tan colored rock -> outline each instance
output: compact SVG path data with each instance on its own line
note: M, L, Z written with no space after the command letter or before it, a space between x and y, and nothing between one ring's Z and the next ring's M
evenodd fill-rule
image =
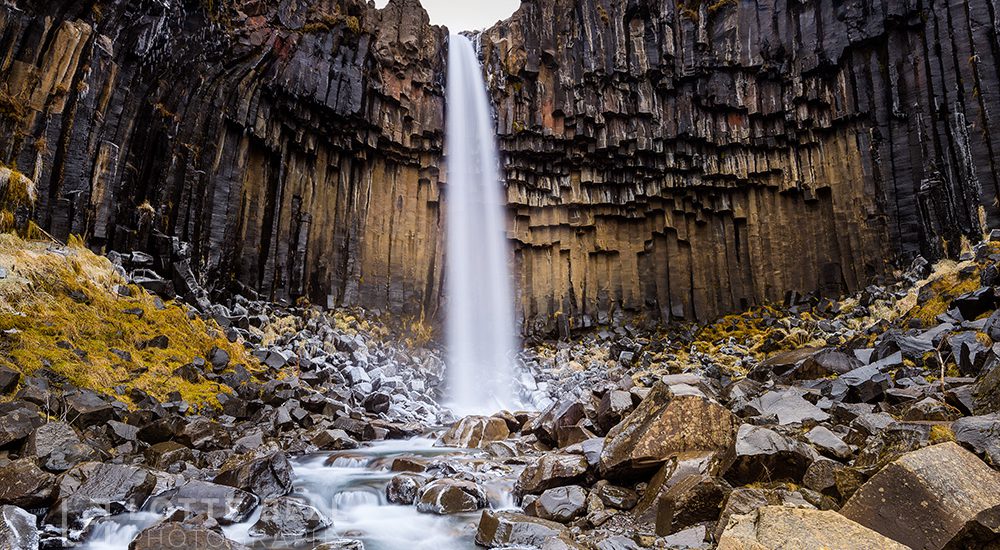
M991 469L977 457L954 443L948 442L908 453L886 466L857 490L841 511L844 516L917 550L940 550L971 520L984 510L1000 505L1000 473Z
M686 386L675 386L671 388L658 383L636 409L608 433L601 456L600 469L604 475L615 475L646 471L656 468L680 453L708 451L726 454L734 449L739 421L730 411L693 388Z
M883 536L876 532L850 520L835 512L803 509L778 506L766 506L748 514L734 517L726 528L719 540L718 550L766 550L789 549L857 550L909 550L905 546Z
M469 416L463 418L449 429L439 440L437 446L443 446L461 448L484 448L490 443L506 439L510 434L509 428L503 418L479 416Z
M583 478L587 472L588 463L585 457L580 455L558 454L545 454L536 462L527 466L522 472L517 483L518 492L522 494L538 494L548 489L571 484Z

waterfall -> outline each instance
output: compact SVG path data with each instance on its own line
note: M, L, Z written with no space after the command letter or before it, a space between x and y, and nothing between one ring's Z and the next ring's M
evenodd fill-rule
M450 37L447 91L447 181L446 196L447 242L446 273L449 403L455 412L461 414L490 413L510 405L514 350L516 345L513 296L508 262L509 252L505 232L505 210L499 171L498 153L490 105L481 68L472 42L466 37L454 34Z

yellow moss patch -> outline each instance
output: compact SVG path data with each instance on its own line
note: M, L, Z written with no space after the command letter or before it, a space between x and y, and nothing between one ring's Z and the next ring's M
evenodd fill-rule
M116 386L139 389L161 400L176 390L190 403L218 407L217 395L231 390L214 382L189 383L172 374L177 368L205 355L215 346L225 350L230 354L233 365L242 364L253 370L259 370L259 364L241 345L230 343L214 321L207 322L196 316L190 316L184 307L170 302L159 310L154 296L137 287L130 287L132 297L121 297L113 288L124 282L114 271L109 261L90 252L75 241L74 246L58 247L45 243L24 241L13 235L0 235L0 265L9 271L8 277L0 282L0 329L11 332L0 336L0 363L28 375L45 366L70 380L75 385L112 395ZM158 336L166 336L170 342L166 349L150 347L144 349L142 344ZM120 352L131 355L131 360L123 359Z
M979 273L962 277L961 270L971 264L959 264L949 261L942 261L936 268L934 274L922 285L918 285L900 304L906 319L919 319L925 327L937 325L937 317L946 312L954 299L964 294L974 291L980 287ZM921 304L917 302L920 291L930 293L930 299Z
M937 424L933 426L932 425L929 436L929 440L931 444L935 444L955 441L955 435L953 431L949 426L941 424Z

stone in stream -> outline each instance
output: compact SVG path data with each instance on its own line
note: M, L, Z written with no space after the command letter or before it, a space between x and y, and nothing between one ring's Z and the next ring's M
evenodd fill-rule
M59 477L56 490L57 498L55 505L49 510L46 522L52 525L69 527L75 525L78 520L85 516L102 515L115 515L127 512L137 512L153 491L157 482L156 477L149 471L141 467L103 463L89 462L77 465Z
M809 445L763 427L745 424L739 427L736 446L736 458L734 463L726 474L726 478L737 484L745 484L761 481L787 481L797 483L801 481L810 464L819 458L819 454Z
M870 529L848 519L835 512L775 506L765 506L747 514L733 517L719 539L717 550L760 550L776 548L814 549L829 548L860 550L908 550L908 548Z
M331 526L333 522L316 508L297 499L286 497L280 497L266 500L263 505L259 520L250 528L249 535L256 537L302 537L318 532Z
M469 481L445 478L433 481L424 486L417 502L417 508L419 512L447 515L465 512L471 512L484 508L488 503L486 495L478 485Z
M36 456L41 466L49 471L58 472L66 471L75 465L95 458L96 453L93 448L83 443L72 426L61 422L49 422L37 428L29 437L24 448L24 453L30 456Z
M200 550L204 549L219 550L249 550L246 546L230 540L221 534L209 529L196 527L174 522L158 524L143 531L129 544L129 550Z
M1000 469L1000 413L982 416L962 418L954 422L951 427L957 442L979 454L985 461L996 469Z
M350 539L335 539L337 540L328 541L318 545L312 550L366 550L362 541Z
M386 495L387 499L390 503L404 505L411 505L415 502L420 491L426 483L426 479L421 476L411 473L405 473L393 477L386 486Z
M24 458L12 462L0 468L0 503L8 504L27 509L46 508L53 502L56 477L52 474L41 470L33 459Z
M534 507L538 517L544 519L561 523L567 523L578 517L582 516L587 510L587 492L580 486L573 485L550 489L543 492L535 502Z
M487 548L516 547L532 547L544 550L560 550L581 549L584 548L569 539L565 527L558 523L513 512L499 512L485 509L480 520L476 536L476 543Z
M844 516L913 548L935 550L942 548L972 519L984 510L1000 505L1000 474L990 468L977 457L954 443L947 442L908 453L883 468L857 490L840 511Z
M545 454L524 469L518 479L516 486L519 494L539 494L548 489L560 486L572 484L582 479L588 471L588 463L586 457L579 455L557 454Z
M630 475L648 471L658 467L678 453L697 451L708 451L722 453L730 452L736 441L738 420L730 411L706 397L699 391L689 386L676 386L670 387L658 382L649 394L634 411L608 433L601 456L600 469L605 476Z
M321 450L347 450L359 448L359 443L348 435L344 430L338 429L323 430L318 433L312 438L311 442Z
M8 505L0 506L0 548L7 550L37 550L39 546L39 533L36 527L37 518L32 514L20 508Z
M154 497L149 504L149 508L156 513L171 509L180 509L196 514L204 514L216 520L224 526L245 521L257 506L258 500L256 496L240 489L218 484L195 480L194 479Z
M288 495L292 489L292 466L284 452L275 452L262 456L256 456L252 454L232 460L214 479L214 483L236 488L252 493L262 500Z
M449 429L437 442L438 446L462 448L482 448L493 441L501 441L509 437L510 432L506 422L501 417L469 416L463 418Z

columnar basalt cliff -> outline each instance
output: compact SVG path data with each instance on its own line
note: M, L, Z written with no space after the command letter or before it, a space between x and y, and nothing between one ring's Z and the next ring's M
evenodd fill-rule
M34 180L39 194L35 217L57 237L83 233L94 246L120 250L147 249L171 256L174 247L159 234L191 242L195 269L209 286L225 289L231 282L277 300L306 296L323 305L366 305L416 315L436 307L441 260L438 173L443 134L446 29L432 26L418 0L393 0L381 11L360 0L260 1L103 0L96 2L26 0L0 11L3 58L0 94L4 108L0 141L3 159Z
M959 252L963 236L977 240L986 228L997 227L998 99L997 16L995 3L985 1L920 3L892 0L870 2L701 0L555 0L524 2L516 15L483 34L482 47L492 84L506 164L525 318L535 326L602 324L619 312L651 311L659 319L707 319L728 310L783 297L788 290L838 292L856 287L919 254L932 257Z
M698 319L798 292L853 290L913 257L952 254L997 224L998 102L998 13L992 0L966 2L727 0L525 0L517 13L479 36L497 116L506 170L521 317L526 332L571 330L641 313L654 320ZM82 233L95 248L151 250L168 263L182 259L170 237L190 243L192 267L210 289L253 289L272 299L306 298L327 305L359 305L412 315L437 316L443 268L443 141L446 29L431 25L418 0L392 0L382 11L360 0L45 0L20 0L0 13L0 160L30 177L38 190L34 219L59 238Z

